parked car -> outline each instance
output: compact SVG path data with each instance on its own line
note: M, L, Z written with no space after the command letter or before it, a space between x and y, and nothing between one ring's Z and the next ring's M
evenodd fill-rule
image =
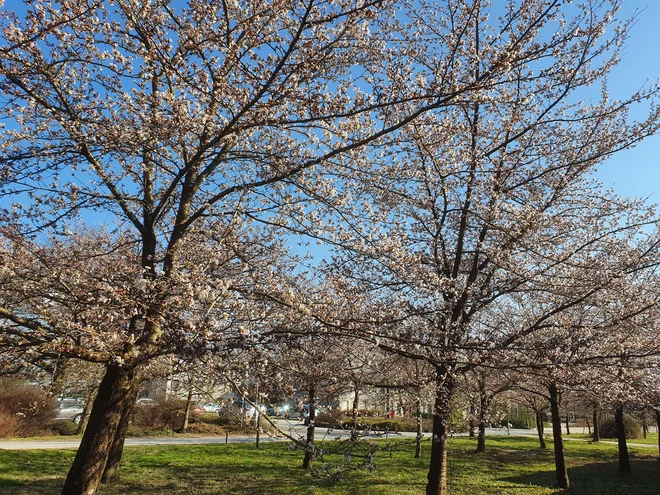
M214 403L209 403L198 406L198 407L201 412L212 413L219 413L221 408L218 404Z
M60 420L70 420L79 423L81 419L84 407L84 401L79 398L57 398L57 415L55 419Z

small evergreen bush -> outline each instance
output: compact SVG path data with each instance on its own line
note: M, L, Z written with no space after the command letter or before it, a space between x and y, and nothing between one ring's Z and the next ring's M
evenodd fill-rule
M629 415L624 415L623 419L625 435L626 439L635 439L643 437L642 427ZM603 422L600 426L599 433L602 438L617 438L616 423L614 419L610 419Z

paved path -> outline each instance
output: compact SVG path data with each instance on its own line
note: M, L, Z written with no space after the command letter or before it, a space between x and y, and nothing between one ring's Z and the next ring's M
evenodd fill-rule
M255 435L230 435L227 439L223 436L167 436L127 438L125 444L129 446L213 444L236 443L255 443ZM0 450L26 450L78 448L81 439L46 440L20 440L0 441ZM306 428L302 423L294 421L276 420L276 424L281 431L295 438L303 439L306 433ZM340 440L347 439L351 433L340 429L316 428L315 435L315 441ZM377 434L366 436L370 438L399 439L414 439L416 435L412 432ZM538 437L531 430L523 429L509 429L508 436ZM503 428L486 428L486 437L507 435L507 430ZM264 442L291 441L284 436L272 437L262 434L260 441ZM628 443L629 447L651 448L658 449L657 445L650 444ZM587 442L589 440L577 438L563 437L567 440ZM601 440L600 442L617 445L614 441ZM430 434L426 433L424 438L428 438ZM455 436L463 436L468 434L464 433Z
M256 439L254 435L231 435L227 438L220 436L167 436L126 438L125 446L178 445L212 444L237 443L254 443ZM40 440L36 439L26 440L20 440L0 441L0 450L23 450L56 449L78 448L81 439L48 440ZM315 440L319 441L326 440L338 440L347 439L351 433L342 430L323 428L316 428L315 435ZM282 431L295 438L303 439L307 429L302 423L278 421L277 425ZM415 433L404 432L398 434L368 435L369 438L415 438ZM271 437L262 433L260 441L265 442L291 441L283 436Z

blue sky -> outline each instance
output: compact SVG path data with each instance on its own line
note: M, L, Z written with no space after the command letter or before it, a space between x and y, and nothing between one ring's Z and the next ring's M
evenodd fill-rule
M632 93L645 84L650 84L660 79L660 2L656 0L626 0L620 14L621 18L632 16L636 10L642 11L631 32L621 64L614 69L610 77L610 90L613 98L622 98ZM660 202L660 136L656 135L644 141L635 148L618 153L600 165L597 176L607 187L613 186L617 193L624 196L651 197L651 202Z

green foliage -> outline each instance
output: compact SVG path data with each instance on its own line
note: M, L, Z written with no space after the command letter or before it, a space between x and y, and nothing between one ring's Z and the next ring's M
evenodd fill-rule
M51 422L48 428L52 433L53 435L68 436L75 435L77 434L78 424L72 421L68 420L56 420Z
M624 415L623 419L625 435L626 439L637 439L643 437L642 427L629 415ZM613 418L603 422L600 426L600 436L603 438L617 438L616 423Z
M529 427L527 420L524 418L505 418L502 422L507 422L511 425L510 428L519 429L528 429ZM535 424L532 420L529 424Z

